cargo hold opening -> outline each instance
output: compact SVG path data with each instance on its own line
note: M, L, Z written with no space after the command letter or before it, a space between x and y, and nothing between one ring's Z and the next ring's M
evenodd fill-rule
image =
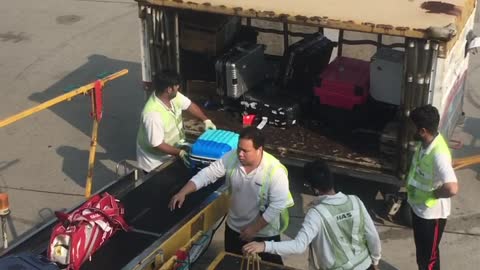
M405 47L409 39L398 37L290 24L276 21L246 18L186 10L152 9L153 21L147 19L144 30L153 40L148 57L152 76L166 69L177 70L185 80L184 91L187 96L205 108L207 114L219 128L237 131L242 128L242 114L253 114L257 116L253 124L258 126L266 116L266 125L262 128L268 139L266 149L280 158L299 163L319 158L329 161L340 173L385 183L401 185L400 179L404 176L407 151L400 148L402 137L409 136L400 132L406 124L403 107L405 96L403 90L407 57ZM187 134L194 138L201 134L203 125L187 116L184 123ZM172 38L162 38L160 32ZM426 55L421 57L424 61L430 57ZM149 24L153 25L153 30L148 30Z

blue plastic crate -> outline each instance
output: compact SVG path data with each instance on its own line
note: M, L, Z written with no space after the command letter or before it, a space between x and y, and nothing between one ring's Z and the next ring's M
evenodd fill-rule
M203 164L207 164L214 161L219 159L226 153L232 150L237 148L239 137L237 133L229 131L223 130L208 130L202 134L192 146L191 151L191 157L193 165Z

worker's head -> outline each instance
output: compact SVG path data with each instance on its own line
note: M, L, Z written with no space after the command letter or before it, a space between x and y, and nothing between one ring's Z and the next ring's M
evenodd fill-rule
M414 135L414 139L420 141L427 141L437 134L438 130L439 122L440 117L439 116L438 110L434 107L430 105L426 105L414 109L410 114L410 118L416 128L416 131Z
M315 161L308 163L304 166L304 177L307 183L315 194L316 195L323 195L328 193L334 191L334 179L332 174L328 166L325 161L319 160L315 160Z
M255 127L251 126L245 128L240 132L239 137L239 141L237 150L238 158L241 164L245 166L252 166L260 162L263 154L263 149L265 142L265 138L261 131Z
M155 76L153 82L155 90L155 93L157 97L165 96L171 99L175 98L180 88L182 82L181 77L174 72L168 71L163 71L163 72Z

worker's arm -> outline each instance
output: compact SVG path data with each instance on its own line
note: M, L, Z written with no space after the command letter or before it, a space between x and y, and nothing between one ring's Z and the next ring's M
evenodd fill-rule
M184 202L187 195L196 191L197 189L195 185L192 181L188 181L180 191L171 198L169 205L170 210L172 211L176 208L181 208Z
M191 103L187 110L190 113L195 117L203 121L207 120L208 118L203 112L198 105L197 105L193 102L191 102Z
M273 220L278 219L281 213L284 209L288 207L293 206L294 202L290 195L289 186L288 175L282 169L278 169L275 173L272 178L273 180L270 184L268 195L268 206L262 216L267 223L271 223Z
M207 167L203 169L194 176L192 178L178 193L173 196L169 204L169 207L172 211L176 208L181 208L185 199L187 195L207 185L216 181L220 178L225 175L225 165L226 160L230 154L235 154L235 150L232 151L223 156L222 158L212 163Z
M436 198L448 198L452 197L456 195L458 191L458 183L454 182L448 182L444 184L441 187L433 191Z
M269 224L268 223L265 219L264 219L262 215L258 215L254 222L253 222L241 230L240 235L240 239L247 242L252 241L256 234L262 229Z
M186 110L195 117L203 122L205 126L205 130L210 129L216 129L216 127L210 119L208 119L208 118L197 104L193 102L181 93L178 93L177 96L182 102L182 110Z
M457 178L455 174L454 170L451 164L451 159L450 155L442 154L436 154L434 157L434 168L435 180L440 181L442 185L433 191L435 198L449 198L455 196L458 192L458 185Z
M260 214L254 222L243 229L240 235L240 238L245 241L251 241L256 234L267 225L273 221L275 221L279 218L282 211L286 208L293 205L293 200L290 196L288 180L288 177L285 171L278 169L272 177L272 181L269 188L268 193L268 205L264 213Z
M364 218L365 228L365 233L367 245L372 262L374 266L378 265L381 258L381 243L380 238L373 221L362 201L358 199L360 208L362 212Z
M323 226L322 223L322 219L319 213L315 209L310 209L307 213L303 222L302 227L293 240L277 242L270 241L264 242L253 242L246 244L243 248L244 252L249 253L253 253L266 252L281 255L296 254L300 254L304 252L312 241L319 233L319 228Z
M160 145L156 146L157 149L162 152L170 155L177 156L178 156L181 150L177 148L165 143L161 143Z

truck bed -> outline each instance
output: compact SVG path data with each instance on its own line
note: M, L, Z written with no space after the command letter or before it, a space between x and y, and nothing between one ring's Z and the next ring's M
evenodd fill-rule
M307 127L303 125L298 125L287 129L283 129L266 125L262 130L267 137L266 150L280 158L290 161L304 162L319 158L330 162L338 169L351 173L356 171L363 175L375 174L384 179L378 181L382 182L397 183L397 179L393 175L394 168L391 161L381 155L379 149L379 133L370 133L359 130L340 130L319 125ZM238 131L242 129L242 123L239 113L234 113L222 110L204 110L207 115L219 129ZM190 81L187 87L187 95L199 105L205 104L208 98L215 96L215 84L206 82ZM195 137L200 135L203 131L203 123L186 114L186 119L184 123L187 136Z

